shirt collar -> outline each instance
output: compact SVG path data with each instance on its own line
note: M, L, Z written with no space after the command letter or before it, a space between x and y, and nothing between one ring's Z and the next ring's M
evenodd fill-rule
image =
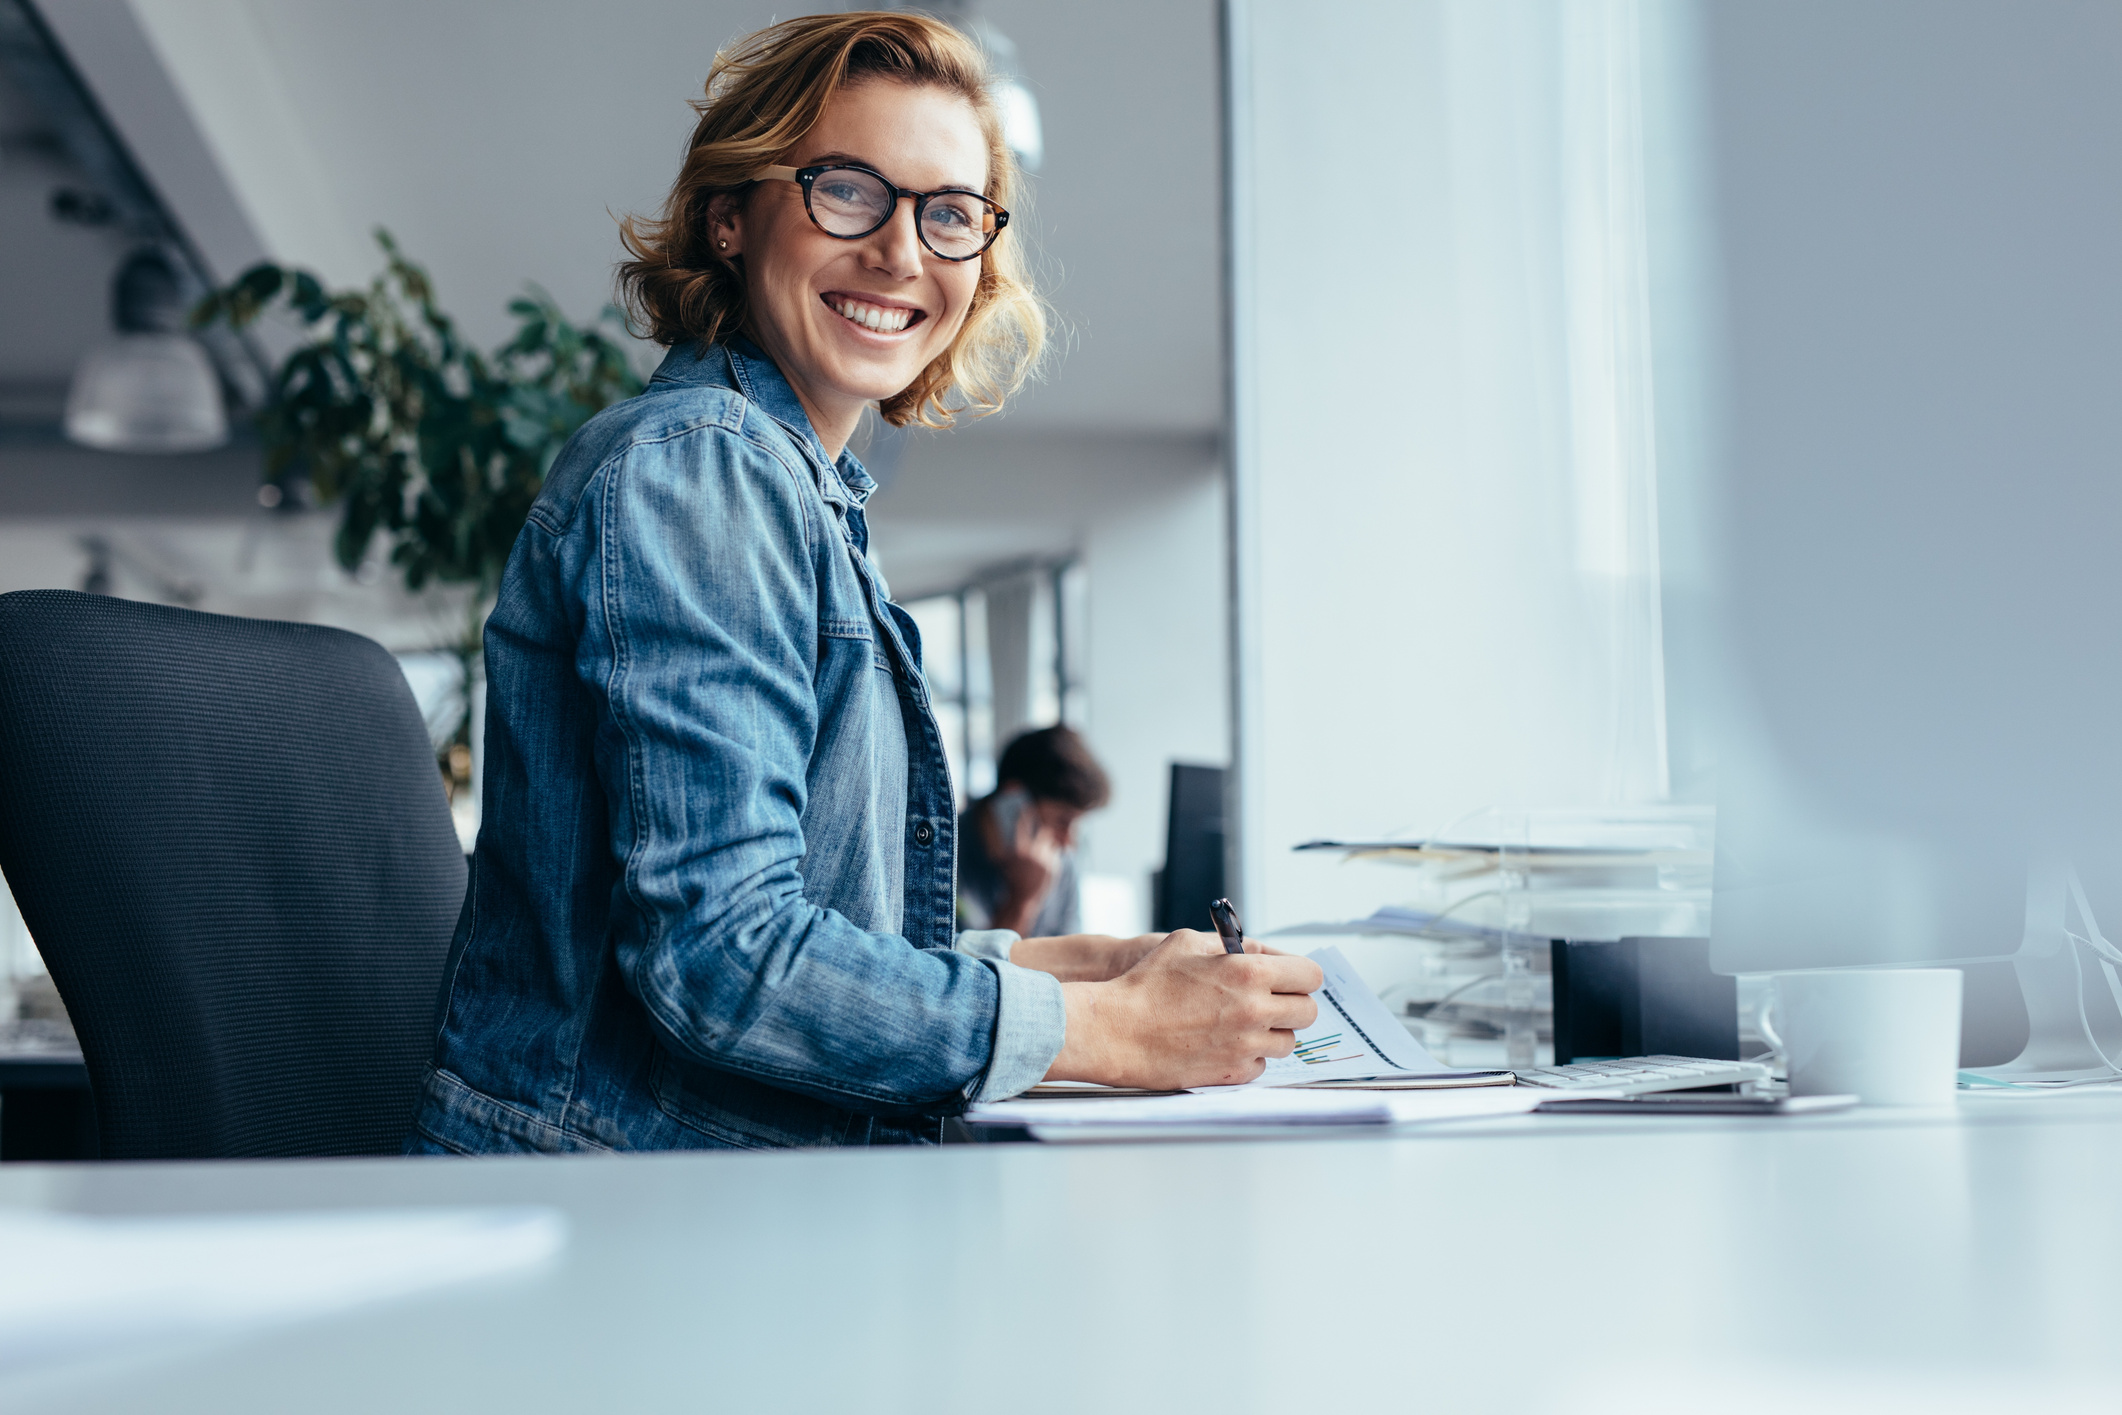
M783 426L802 444L820 475L822 491L830 501L835 495L857 507L864 506L878 485L851 451L844 450L838 461L829 460L797 395L773 361L749 339L739 334L718 347L673 346L650 381L695 386L719 386L732 388Z

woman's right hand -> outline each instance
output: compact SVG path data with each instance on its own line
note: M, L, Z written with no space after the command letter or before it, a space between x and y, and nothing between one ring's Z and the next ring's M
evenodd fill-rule
M1288 1055L1295 1046L1295 1031L1315 1021L1318 1007L1309 995L1323 985L1323 971L1308 958L1267 952L1248 939L1246 955L1227 954L1215 934L1180 929L1169 936L1126 973L1109 981L1062 984L1067 1011L1064 1046L1046 1078L1158 1089L1242 1083L1261 1075L1267 1058Z

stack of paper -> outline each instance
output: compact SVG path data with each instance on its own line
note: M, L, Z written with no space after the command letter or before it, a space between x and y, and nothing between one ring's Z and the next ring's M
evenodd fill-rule
M1424 1125L1523 1114L1552 1095L1535 1088L1514 1086L1422 1091L1360 1091L1233 1087L1155 1097L1069 1100L1015 1100L975 1106L965 1119L977 1125L1021 1127L1044 1140L1122 1138L1153 1133L1216 1132L1259 1127L1315 1126Z
M1199 1092L1147 1097L1129 1096L1076 1099L1022 1099L974 1106L966 1118L971 1123L1022 1125L1141 1125L1204 1124L1208 1125L1381 1124L1389 1121L1388 1093L1363 1091L1258 1090L1247 1087L1222 1087Z

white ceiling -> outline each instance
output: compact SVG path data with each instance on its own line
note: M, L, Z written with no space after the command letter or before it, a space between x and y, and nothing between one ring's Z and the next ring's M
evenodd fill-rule
M35 416L58 392L77 358L107 331L112 274L128 245L113 229L64 224L50 214L54 191L86 188L85 180L63 151L50 125L8 78L0 72L0 252L4 252L0 278L0 394L8 402L0 417Z
M776 17L763 0L632 0L585 5L566 0L351 0L295 5L276 0L129 0L134 14L216 156L261 243L281 259L314 265L341 282L364 278L376 264L365 233L381 224L433 271L445 303L484 340L504 334L506 301L531 279L583 317L609 299L617 214L654 209L674 175L715 47ZM1012 417L1027 424L1166 432L1211 430L1220 418L1218 199L1214 0L1073 0L1068 4L986 0L978 12L1017 42L1021 66L1041 103L1047 154L1025 227L1069 336L1051 377Z

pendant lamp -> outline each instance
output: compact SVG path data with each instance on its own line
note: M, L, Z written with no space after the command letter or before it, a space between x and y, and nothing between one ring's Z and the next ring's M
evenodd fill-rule
M85 354L72 379L64 420L65 436L77 443L102 450L135 453L182 453L211 449L228 441L228 423L217 373L203 346L182 331L184 305L180 280L166 252L150 245L132 253L120 267L113 286L113 320L118 336Z

